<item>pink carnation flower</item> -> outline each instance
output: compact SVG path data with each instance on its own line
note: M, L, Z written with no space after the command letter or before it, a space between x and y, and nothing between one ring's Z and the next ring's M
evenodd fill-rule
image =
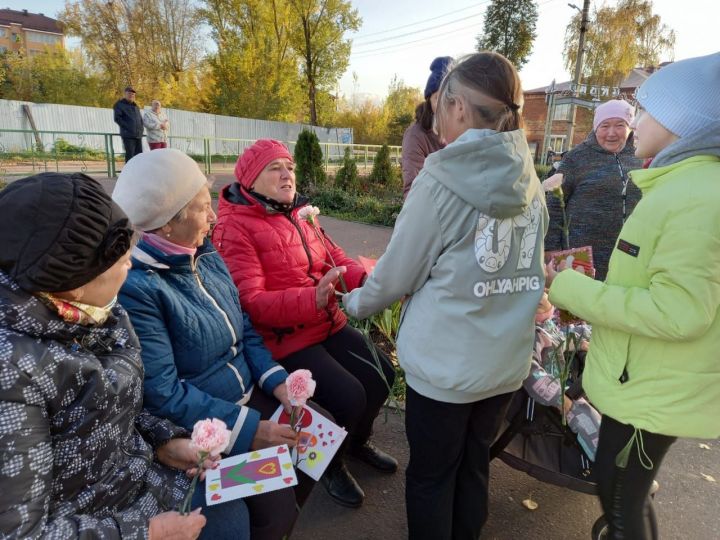
M308 399L313 396L316 386L316 382L312 378L312 374L309 370L301 369L291 373L286 380L286 384L288 395L290 402L293 407L300 407L304 406Z
M231 433L227 428L226 424L221 420L215 418L198 421L194 426L191 438L191 446L198 451L212 456L216 456L223 452L229 444Z
M303 207L298 211L298 218L304 220L308 221L309 223L314 224L314 220L315 216L319 215L320 211L318 207L307 205Z
M556 173L544 181L542 184L543 189L547 192L556 190L561 188L564 176L562 173Z

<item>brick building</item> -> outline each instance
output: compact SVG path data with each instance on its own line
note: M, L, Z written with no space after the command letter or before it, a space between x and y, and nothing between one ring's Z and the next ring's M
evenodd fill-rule
M547 97L551 87L547 86L524 91L524 99L523 116L528 143L537 160L540 160L548 113ZM563 148L570 116L570 104L563 104L555 107L548 146L558 152ZM636 89L648 78L655 68L636 68L619 84L619 95L626 99L631 99ZM583 141L592 129L593 110L582 107L577 107L576 123L571 147ZM571 82L563 82L554 86L556 96L569 95L571 88ZM604 96L600 99L586 94L579 93L578 98L600 104L613 96Z
M13 51L22 51L31 56L39 53L46 48L59 45L64 47L64 34L60 22L41 13L39 14L30 13L26 10L19 11L8 9L0 9L0 52Z

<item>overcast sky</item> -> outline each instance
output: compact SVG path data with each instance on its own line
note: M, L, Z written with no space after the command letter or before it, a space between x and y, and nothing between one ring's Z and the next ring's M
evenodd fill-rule
M476 37L482 28L484 11L491 0L447 0L439 1L417 0L352 0L364 22L357 33L352 34L353 48L349 68L338 84L340 92L349 98L355 93L383 97L392 78L395 74L407 84L423 89L429 73L429 65L436 56L459 56L473 51ZM720 51L718 28L720 24L720 0L654 0L655 12L677 32L675 60ZM524 88L529 89L549 84L554 78L560 81L569 80L570 76L563 67L562 48L565 29L575 11L566 0L537 0L539 7L537 34L531 57L521 73ZM53 16L64 7L64 0L5 0L5 7L41 12ZM615 5L618 0L592 1L591 6ZM574 0L581 8L583 0Z

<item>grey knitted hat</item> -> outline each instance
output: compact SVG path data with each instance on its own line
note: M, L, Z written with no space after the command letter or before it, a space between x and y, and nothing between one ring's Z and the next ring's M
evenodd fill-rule
M720 52L705 56L686 59L669 64L653 74L639 88L636 95L638 101L647 112L664 127L681 138L689 136L712 123L720 121Z

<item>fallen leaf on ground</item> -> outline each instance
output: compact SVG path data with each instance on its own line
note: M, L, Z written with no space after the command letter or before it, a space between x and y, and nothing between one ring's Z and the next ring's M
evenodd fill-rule
M703 443L699 443L699 448L707 450L711 449L709 448L711 447L707 444Z
M710 482L716 482L716 480L713 476L702 473L700 473L703 479L704 479Z
M538 507L538 503L534 501L530 498L529 498L522 501L523 506L530 510L536 510Z

